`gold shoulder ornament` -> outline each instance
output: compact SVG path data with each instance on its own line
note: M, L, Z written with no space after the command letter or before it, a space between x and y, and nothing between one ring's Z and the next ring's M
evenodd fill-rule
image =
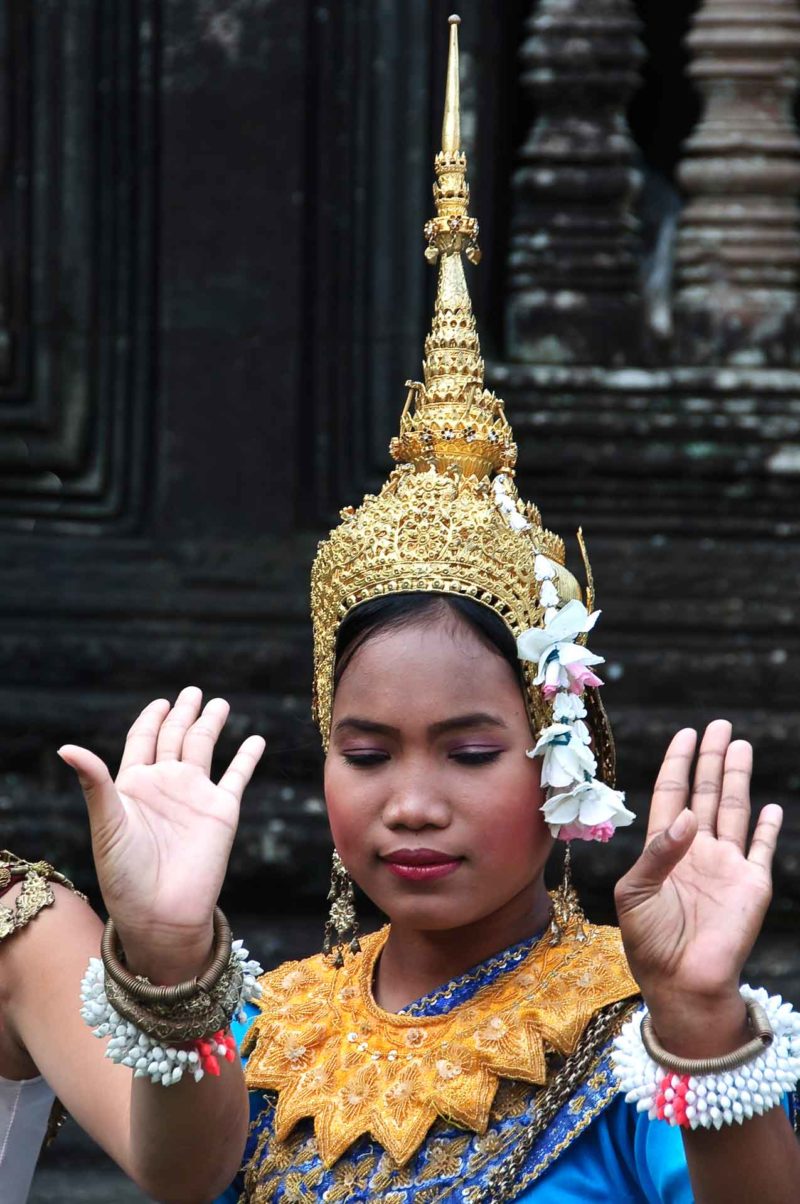
M71 882L46 861L29 862L6 850L0 850L0 891L4 891L13 883L21 880L23 884L11 907L0 903L0 942L26 927L45 907L52 906L55 900L51 885L52 881L63 886L88 903L87 897L75 888ZM67 1116L59 1100L54 1099L42 1148L50 1146Z
M570 930L558 946L543 937L518 966L482 988L469 1000L444 1015L424 1017L384 1012L373 1000L372 985L375 966L388 934L388 928L363 939L361 956L336 969L323 955L285 965L261 978L260 1011L245 1040L244 1053L251 1052L246 1071L248 1088L276 1091L275 1136L283 1141L302 1117L312 1117L320 1158L329 1167L363 1134L371 1134L399 1165L406 1163L420 1146L438 1117L479 1133L486 1132L491 1108L501 1078L543 1086L549 1079L547 1053L569 1056L576 1048L592 1016L603 1007L637 994L638 988L627 966L619 934L615 928L584 925L582 939Z
M86 896L76 890L71 882L46 861L28 862L5 850L0 850L0 891L4 890L14 882L21 880L23 884L11 907L0 903L0 942L23 928L45 908L54 904L54 895L50 883L55 882L65 887L85 900Z

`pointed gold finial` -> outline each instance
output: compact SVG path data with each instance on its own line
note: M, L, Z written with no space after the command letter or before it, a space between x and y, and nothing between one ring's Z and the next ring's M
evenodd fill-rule
M440 267L432 327L425 343L424 382L407 382L410 391L401 420L399 437L392 441L391 451L396 461L413 463L417 468L455 469L465 475L489 476L493 470L511 470L517 456L512 433L503 411L503 403L484 387L484 366L461 254L475 265L480 261L477 220L469 215L469 187L466 180L466 156L460 146L460 103L458 31L460 16L449 17L449 47L441 148L434 161L435 177L433 188L436 216L425 224L426 258Z
M442 132L442 150L447 153L457 153L460 149L460 108L458 30L461 20L460 16L454 14L449 17L450 32L449 37L449 50L444 113Z

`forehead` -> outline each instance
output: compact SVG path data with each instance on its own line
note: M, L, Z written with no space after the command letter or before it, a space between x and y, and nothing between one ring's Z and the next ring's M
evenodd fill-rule
M348 711L357 706L359 714L378 719L378 709L407 715L410 707L416 711L451 713L466 701L472 706L481 702L496 707L525 709L521 691L508 662L463 620L451 612L424 615L419 621L375 631L353 655L337 687L334 699L334 714L346 706Z

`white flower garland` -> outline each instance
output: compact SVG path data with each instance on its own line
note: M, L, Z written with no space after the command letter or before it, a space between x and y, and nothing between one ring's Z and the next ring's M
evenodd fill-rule
M524 515L520 512L516 501L509 492L505 475L501 473L494 478L492 485L495 501L498 507L506 517L509 524L516 531L530 530L530 524Z
M629 825L636 816L624 806L625 793L612 789L597 779L597 761L591 749L591 734L585 721L587 713L583 698L586 687L598 687L603 684L592 668L605 662L577 639L592 630L601 612L589 613L581 601L571 600L561 607L555 586L556 566L546 557L537 553L534 566L535 577L540 584L539 601L545 612L543 627L529 629L520 635L517 642L519 656L538 665L533 684L539 685L545 698L553 701L553 723L543 730L529 756L543 758L541 781L548 793L542 810L553 836L564 841L575 839L608 841L618 827Z
M714 1075L678 1075L659 1067L647 1054L641 1039L641 1025L647 1009L640 1009L624 1026L614 1043L612 1062L615 1076L627 1102L636 1104L637 1111L647 1112L649 1119L664 1119L671 1125L688 1128L721 1128L723 1124L741 1123L754 1115L760 1115L780 1104L785 1094L793 1090L800 1077L800 1015L779 996L768 996L767 991L743 985L739 990L744 1001L755 1001L764 1008L774 1033L773 1042L752 1061L734 1070Z
M196 1048L182 1049L159 1045L158 1041L121 1016L110 1004L106 996L104 967L100 959L92 957L81 984L82 1017L99 1039L111 1037L105 1055L110 1061L133 1068L134 1077L149 1077L152 1083L169 1086L180 1081L186 1071L198 1082L208 1070L213 1071L216 1055L232 1060L232 1041L219 1034L209 1035L205 1040L191 1043ZM257 979L264 972L259 963L250 959L241 939L232 943L232 951L241 965L243 980L235 1015L241 1020L245 1019L244 1005L260 997L261 989Z

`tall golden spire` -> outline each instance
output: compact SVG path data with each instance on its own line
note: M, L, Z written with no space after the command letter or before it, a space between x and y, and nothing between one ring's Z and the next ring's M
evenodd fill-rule
M450 38L441 150L434 159L435 179L433 188L436 216L425 224L426 259L440 266L432 327L425 341L424 382L407 381L409 392L398 438L392 440L391 451L397 462L411 462L418 468L456 469L465 475L487 476L494 470L511 469L517 455L511 431L503 413L503 403L484 387L484 368L474 315L465 277L462 254L473 264L479 263L478 221L468 215L469 189L466 178L466 156L460 146L460 116L458 30L460 16L450 16Z

